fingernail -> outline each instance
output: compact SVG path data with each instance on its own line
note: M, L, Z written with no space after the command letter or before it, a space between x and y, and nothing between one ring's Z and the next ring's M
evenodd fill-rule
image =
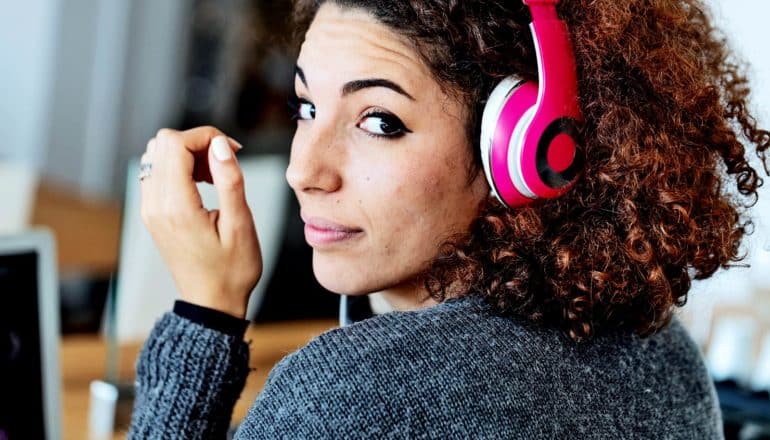
M243 149L243 145L231 137L226 138L238 148L238 150L239 150Z
M232 151L230 146L227 140L224 136L217 136L212 139L211 146L213 149L213 153L216 159L220 161L224 161L229 160L232 156Z

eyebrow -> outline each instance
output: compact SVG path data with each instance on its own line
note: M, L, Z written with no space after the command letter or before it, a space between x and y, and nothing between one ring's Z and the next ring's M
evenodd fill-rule
M373 78L369 79L356 80L346 83L342 89L342 97L366 88L378 87L382 87L390 89L414 101L413 97L405 91L397 84L389 80L380 78Z
M414 101L414 98L401 87L392 81L381 78L370 78L368 79L354 80L346 83L342 88L341 94L343 97L366 88L381 87L387 88L396 92ZM295 74L307 88L308 87L304 71L299 66L295 66Z
M301 81L305 86L306 87L308 87L307 84L304 72L298 65L295 65L295 75L298 76Z

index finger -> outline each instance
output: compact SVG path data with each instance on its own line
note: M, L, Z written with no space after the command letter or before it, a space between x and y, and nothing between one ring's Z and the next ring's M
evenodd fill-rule
M186 149L192 153L195 158L195 162L193 174L193 179L198 182L204 181L209 183L213 183L213 181L208 164L208 156L207 151L213 138L221 135L226 137L233 151L238 151L243 148L237 141L227 136L214 126L200 126L180 132Z
M192 153L205 153L207 150L213 138L217 136L226 136L233 151L239 151L242 147L237 141L227 136L217 128L212 126L200 126L180 132L184 142L185 147Z

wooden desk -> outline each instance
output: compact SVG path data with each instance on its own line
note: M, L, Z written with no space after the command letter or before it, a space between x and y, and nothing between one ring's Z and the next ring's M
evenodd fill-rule
M61 274L84 272L90 275L107 277L117 268L118 248L121 224L121 205L116 201L89 200L61 189L49 182L42 182L38 189L32 214L32 224L46 226L51 229L57 241L59 269Z
M87 423L89 404L89 385L92 380L104 378L105 368L106 343L96 335L66 336L62 341L61 347L63 425L63 439L88 439ZM268 374L274 364L286 355L307 343L312 338L337 325L337 321L329 320L321 321L302 321L282 323L253 325L248 328L245 339L251 341L250 367L257 369L251 372L241 396L234 409L233 422L244 418L250 406L264 385ZM133 382L135 361L141 347L140 342L122 346L120 352L119 377L129 382ZM116 433L115 438L125 438L126 431Z

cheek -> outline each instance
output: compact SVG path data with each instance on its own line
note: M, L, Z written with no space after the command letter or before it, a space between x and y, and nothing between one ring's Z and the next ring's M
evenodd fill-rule
M388 181L382 182L381 191L382 208L392 210L394 215L405 220L409 218L417 219L425 217L434 200L441 195L442 182L440 176L426 168L412 164L405 164L391 171Z
M435 252L433 248L454 225L456 213L452 206L452 191L455 191L444 170L421 167L413 164L405 165L391 171L388 182L381 182L377 194L376 223L375 227L382 244L382 252L390 256L397 254L403 259L408 259L413 256L417 259L422 259Z
M412 166L404 167L404 173L399 196L409 200L412 205L422 216L431 215L438 210L444 210L451 199L457 198L464 189L463 185L459 184L458 179L463 179L451 160L432 157L419 161L425 166Z

